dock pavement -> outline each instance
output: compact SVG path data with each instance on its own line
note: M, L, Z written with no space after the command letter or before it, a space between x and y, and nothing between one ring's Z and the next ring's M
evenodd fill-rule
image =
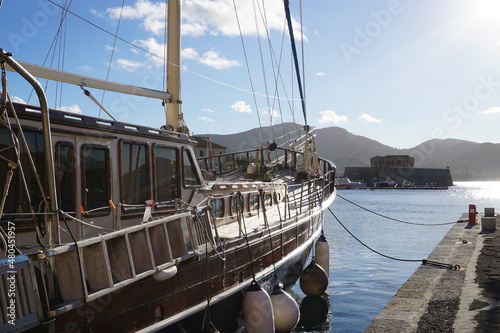
M468 223L468 214L464 214L431 253L428 259L437 262L453 265L455 269L431 265L421 265L402 286L389 303L365 329L364 333L413 332L449 332L472 333L500 332L500 215L496 214L496 230L492 231L481 224L482 215L478 215L477 223Z

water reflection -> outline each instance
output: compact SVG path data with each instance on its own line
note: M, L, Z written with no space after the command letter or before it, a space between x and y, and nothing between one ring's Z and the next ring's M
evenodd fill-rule
M458 182L456 187L451 188L452 196L463 198L469 198L472 203L478 203L496 201L500 201L500 182L494 181L496 182Z

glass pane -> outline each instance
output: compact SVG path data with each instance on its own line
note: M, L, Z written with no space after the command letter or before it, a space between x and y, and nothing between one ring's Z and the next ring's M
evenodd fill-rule
M239 198L237 195L233 195L231 199L231 213L234 217L235 216L238 214L238 209L239 209L241 213L243 208L242 205L241 206Z
M267 194L266 193L264 198L265 204L265 206L268 207L272 205L272 195L268 193Z
M200 185L201 183L197 173L196 170L192 157L189 151L188 150L184 150L183 158L184 168L184 183L186 186L193 185Z
M28 154L30 154L34 163L42 185L46 193L48 191L44 186L46 182L45 175L45 162L44 141L42 133L24 130L24 134L29 147L27 150L22 141L20 135L17 135L20 149L20 162L23 168L26 185L25 187L20 167L14 167L18 162L12 138L13 133L5 128L0 128L0 172L3 176L0 177L0 188L4 191L7 172L13 170L13 176L10 182L8 196L6 200L3 212L4 214L13 213L30 213L32 208L36 213L41 208L40 204L42 200L42 195L36 178L30 163ZM24 217L7 217L10 219L21 219ZM26 187L28 188L29 196L26 193Z
M249 201L249 209L250 211L254 211L259 209L259 195L257 194L250 194Z
M83 151L84 175L84 195L86 207L83 207L87 210L109 206L110 195L109 180L109 176L108 149L102 148L84 146Z
M218 199L212 199L210 200L210 204L213 210L215 217L220 218L224 217L224 202L222 198Z
M58 203L61 210L68 212L75 212L75 186L74 177L75 173L74 166L74 149L72 145L68 143L59 143L56 150L58 164L56 167L57 177Z
M154 150L155 180L155 185L156 201L161 202L172 200L178 196L177 150L173 148L161 147L156 146Z
M123 203L128 204L144 204L147 200L152 199L148 179L147 148L146 144L140 144L123 142L121 146L122 194Z

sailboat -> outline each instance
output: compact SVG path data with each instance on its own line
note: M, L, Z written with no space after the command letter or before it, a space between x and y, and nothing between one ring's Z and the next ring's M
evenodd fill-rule
M323 229L323 212L335 199L335 165L315 154L314 139L306 123L303 150L273 143L256 149L199 158L195 156L196 143L185 129L180 110L180 1L168 1L168 92L131 86L77 75L19 61L6 50L1 49L2 81L0 120L0 187L3 191L0 204L0 332L149 332L181 329L188 332L226 330L240 313L245 295L256 283L269 294L277 284L286 290L297 282ZM52 79L80 86L84 89L102 89L160 99L166 103L166 126L155 128L58 110L49 108L44 89L35 77ZM33 87L38 99L38 106L11 101L6 79L7 71L12 75L19 75Z

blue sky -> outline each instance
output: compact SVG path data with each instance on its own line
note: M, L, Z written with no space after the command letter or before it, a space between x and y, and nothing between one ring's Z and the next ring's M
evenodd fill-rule
M340 126L355 134L365 136L397 148L409 148L431 138L453 138L482 142L500 142L500 0L450 0L430 1L364 0L354 1L310 0L302 2L290 0L299 53L303 57L308 124L317 127ZM280 57L285 26L282 0L251 1L235 0L243 38L239 34L232 0L183 0L182 81L183 114L191 132L198 134L228 134L286 121L304 122L299 103L293 102L293 113L284 109L287 99L298 99L298 90L282 92L281 84L289 86L293 78L288 38L285 34L283 64L279 69L281 73L279 101L273 98L277 67L260 63L260 58L271 58L261 15L257 20L253 12L264 13L275 58ZM67 71L123 83L160 89L164 86L162 55L164 51L164 12L162 4L152 1L125 0L125 7L121 10L121 1L72 1L69 10L98 26L101 30L69 13L63 26L63 33L50 51L59 26L61 11L47 0L4 0L0 9L0 48L13 53L16 59L41 65L63 68ZM109 93L105 93L103 105L120 121L158 127L165 123L160 101ZM48 84L49 106L106 118L77 86ZM36 103L25 83L14 75L9 75L10 94L14 99ZM103 30L118 34L124 41L118 40ZM99 101L103 92L90 90Z

